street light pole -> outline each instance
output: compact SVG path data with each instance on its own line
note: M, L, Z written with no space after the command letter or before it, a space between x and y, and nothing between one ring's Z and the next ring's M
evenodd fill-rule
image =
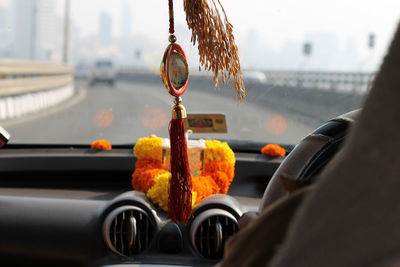
M63 63L68 63L68 59L69 41L69 29L70 5L70 0L65 0L65 6L64 25L64 30L63 49L63 55L62 59Z

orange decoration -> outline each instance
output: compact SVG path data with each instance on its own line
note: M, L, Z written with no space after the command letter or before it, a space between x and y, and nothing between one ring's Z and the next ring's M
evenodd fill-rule
M234 166L224 159L225 160L216 160L205 163L204 168L203 175L206 176L211 176L214 181L217 185L219 189L217 193L219 193L226 194L234 177Z
M282 134L282 133L286 131L287 127L287 122L284 116L278 114L274 114L276 115L273 115L266 120L264 126L266 131L271 134L276 135Z
M99 127L101 128L105 128L110 127L114 120L114 113L110 110L105 109L103 110L102 110L98 113L95 115L94 120L95 124Z
M271 156L285 156L286 154L286 150L282 147L276 144L268 144L261 149L261 153L264 155Z
M146 193L149 198L156 204L166 212L168 209L168 200L170 192L170 186L171 172L168 171L167 164L164 160L162 146L162 138L151 136L140 138L135 145L134 150L134 154L137 158L134 172L132 176L132 185L134 189ZM234 176L235 155L227 143L222 142L215 140L208 140L206 143L206 148L204 152L204 160L199 162L201 171L199 176L190 177L192 185L192 206L196 205L206 197L215 194L226 194L228 191Z
M227 161L229 160L213 160L215 161L210 161L204 164L204 173L206 173L209 175L214 172L220 171L225 173L230 181L234 178L234 166Z
M155 184L154 177L160 174L163 174L167 172L164 168L162 162L159 160L149 158L145 159L140 159L136 161L135 167L135 171L132 176L132 186L137 190L144 192L146 192Z
M110 142L106 140L102 139L104 140L96 140L91 143L91 149L98 150L111 150L112 148L112 146Z
M199 203L201 200L210 195L219 193L219 188L211 176L200 176L196 177L192 177L192 185L193 191L197 192L196 203Z
M227 194L228 191L232 180L228 178L227 174L221 171L217 171L209 174L213 179L218 186L219 190L218 194L219 193L224 194Z
M167 122L167 113L163 110L159 108L151 107L145 107L140 113L140 119L142 123L146 128L151 130L154 131L161 129Z
M136 169L132 176L132 185L134 189L143 192L147 192L155 183L154 177L158 175L167 173L169 172L164 169L148 169L145 168L141 169Z
M140 159L136 161L135 165L135 169L140 169L144 168L149 169L164 169L165 167L160 160L153 159L149 158L144 158L146 159Z

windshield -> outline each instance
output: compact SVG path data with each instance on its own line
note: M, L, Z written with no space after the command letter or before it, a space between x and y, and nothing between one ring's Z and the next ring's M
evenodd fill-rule
M160 63L168 41L168 15L167 0L153 0L143 1L125 0L0 0L0 123L11 135L10 143L37 144L87 144L97 139L106 139L115 144L132 144L140 137L152 135L167 137L173 99L168 93L160 78ZM384 55L400 15L400 0L339 0L331 1L309 0L283 0L277 1L255 0L230 0L221 2L234 28L234 33L239 52L248 99L243 104L237 101L232 83L222 84L214 91L211 74L199 68L198 49L190 44L191 33L186 24L182 1L175 1L175 36L187 55L190 73L188 89L182 99L189 114L222 114L226 115L227 133L194 133L189 138L212 138L249 142L295 144L325 121L343 113L359 108ZM200 122L210 123L208 118Z

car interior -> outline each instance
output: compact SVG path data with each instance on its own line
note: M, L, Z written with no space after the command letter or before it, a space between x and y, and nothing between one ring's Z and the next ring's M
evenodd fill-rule
M194 113L216 113L227 126L223 133L205 132L183 133L185 146L192 139L218 139L224 141L235 154L234 177L227 192L210 194L194 205L188 220L184 222L171 219L171 214L147 192L135 188L133 178L141 159L135 148L141 137L169 136L175 116L174 109L182 100L176 96L175 103L163 87L169 77L164 77L162 67L169 64L164 56L160 73L129 66L116 53L117 42L111 44L101 29L109 28L111 17L103 13L99 15L99 44L88 37L81 39L90 48L84 51L89 54L98 49L93 62L104 62L113 66L112 73L104 74L86 68L87 74L77 73L68 61L49 63L51 52L46 60L13 56L12 51L3 55L0 44L0 262L2 266L149 266L383 266L400 266L399 148L400 94L400 25L392 37L382 62L374 73L340 72L300 69L291 72L278 70L245 70L243 75L247 90L247 102L238 104L232 84L224 85L218 90L214 90L212 83L214 73L200 74L191 69L188 91L182 98L189 114L193 106ZM33 11L32 19L46 17L47 0L11 0L0 6L0 38L2 34L2 12L10 5ZM182 23L186 23L182 7L175 0L176 34L180 43L189 42L190 38L179 38ZM138 62L155 50L143 35L146 49L132 51L130 56ZM286 152L280 156L260 154L265 145L277 143ZM69 20L70 3L80 10L79 1L65 0L56 5ZM111 139L112 149L98 149L89 143L97 139ZM368 85L362 94L339 86ZM303 57L307 60L312 53L312 44L306 43ZM128 6L136 1L122 1L122 14L130 13ZM221 1L229 13L238 2ZM79 26L72 23L64 27L64 36ZM196 127L209 126L213 114ZM173 152L173 135L169 144L171 159ZM165 4L163 22L167 21L168 10ZM66 49L72 55L79 44ZM165 41L155 47L164 50ZM177 40L170 41L167 51ZM37 45L43 36L38 33ZM329 83L329 89L320 89ZM347 80L355 76L356 82ZM133 42L122 42L125 46Z

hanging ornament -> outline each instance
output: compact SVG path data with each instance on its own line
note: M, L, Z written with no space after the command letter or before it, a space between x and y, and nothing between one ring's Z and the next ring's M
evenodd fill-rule
M213 81L215 87L218 87L218 78L220 77L223 83L227 82L233 77L234 86L236 90L237 98L242 102L246 96L246 91L242 77L242 72L238 53L238 49L233 34L233 26L228 20L225 10L219 0L184 0L184 9L186 13L186 19L188 26L192 31L192 35L191 40L193 45L198 44L200 63L206 71L211 71L214 75Z
M174 34L174 25L173 0L168 0L169 12L169 44L164 54L160 68L162 81L165 85L167 90L174 98L174 105L172 109L172 118L170 122L169 128L171 156L170 155L171 176L169 192L168 209L168 216L172 221L186 223L191 215L192 207L192 182L189 165L187 149L187 142L185 134L184 119L187 117L185 108L182 104L181 97L187 89L189 77L189 71L186 56L181 46L176 43L176 38Z

